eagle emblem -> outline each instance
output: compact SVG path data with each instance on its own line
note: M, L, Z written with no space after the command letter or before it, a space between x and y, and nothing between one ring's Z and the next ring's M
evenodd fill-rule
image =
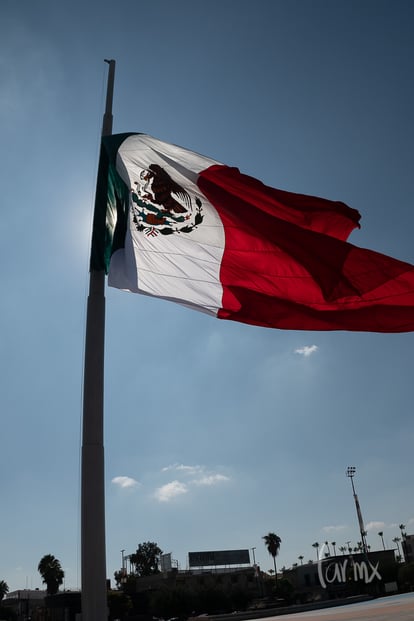
M173 180L169 174L160 166L156 164L151 164L148 168L141 171L139 181L135 182L135 187L131 189L133 221L138 231L142 231L147 237L160 234L189 233L199 224L203 221L202 204L198 197L192 198L187 190Z

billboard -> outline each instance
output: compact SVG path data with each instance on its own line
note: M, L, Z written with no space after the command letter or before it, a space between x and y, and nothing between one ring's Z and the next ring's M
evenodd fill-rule
M160 561L161 571L163 572L167 572L171 571L172 567L172 562L171 553L165 553L167 554L162 554L160 557Z
M243 549L241 550L233 550L211 551L189 552L189 567L205 567L229 565L235 565L250 564L249 549Z

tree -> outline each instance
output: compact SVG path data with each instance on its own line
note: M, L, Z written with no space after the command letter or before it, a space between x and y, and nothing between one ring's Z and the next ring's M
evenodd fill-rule
M4 580L0 580L0 602L2 601L5 596L9 591L9 588L7 584Z
M201 605L198 601L198 593L182 588L172 588L162 587L149 592L148 612L154 617L168 618L173 617L182 617L186 619L190 616L193 610L197 609Z
M401 586L405 590L412 590L414 587L414 563L408 563L398 568L398 580Z
M113 591L108 591L108 605L110 613L109 620L118 619L125 617L132 608L132 604L131 599L127 594L121 592Z
M400 524L399 527L399 528L401 532L402 540L404 540L406 536L406 534L405 530L406 526L404 524Z
M114 572L114 577L116 585L118 589L121 589L124 582L125 582L126 576L125 572L123 570L119 570Z
M334 541L332 543L331 541L331 545L333 546L334 553L334 556L336 556L336 542Z
M292 603L292 597L294 588L288 579L282 577L279 581L278 587L277 596L284 599L286 604Z
M271 532L266 535L262 537L264 539L266 547L268 552L273 558L275 575L275 580L277 584L277 577L276 556L278 555L281 543L281 538L276 534Z
M52 595L58 592L59 586L63 583L64 573L61 566L60 561L50 554L48 554L41 559L38 565L38 570L41 575L43 584L46 584L47 594Z
M304 557L303 555L299 555L298 558L300 561L300 562L302 566Z
M320 545L319 542L316 542L312 544L312 548L313 546L316 550L316 555L318 561L319 558L319 549Z
M385 549L385 545L383 535L384 534L383 531L379 531L381 532L378 532L378 535L380 536L382 543L384 551Z
M159 567L160 557L162 551L156 542L145 542L138 545L136 552L130 556L130 562L135 566L136 572L139 576L147 576L159 573L160 571Z

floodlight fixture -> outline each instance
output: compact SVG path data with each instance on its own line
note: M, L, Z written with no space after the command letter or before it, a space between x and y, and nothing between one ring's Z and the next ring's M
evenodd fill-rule
M351 466L347 468L346 472L346 476L351 478L355 475L356 471L356 468L353 466Z

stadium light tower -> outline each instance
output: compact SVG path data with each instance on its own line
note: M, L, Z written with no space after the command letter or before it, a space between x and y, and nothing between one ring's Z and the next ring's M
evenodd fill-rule
M368 550L366 539L366 531L365 529L358 497L356 493L353 478L355 475L357 469L353 466L349 466L346 471L346 476L351 479L352 490L357 514L360 532L362 545L364 554L367 554Z

